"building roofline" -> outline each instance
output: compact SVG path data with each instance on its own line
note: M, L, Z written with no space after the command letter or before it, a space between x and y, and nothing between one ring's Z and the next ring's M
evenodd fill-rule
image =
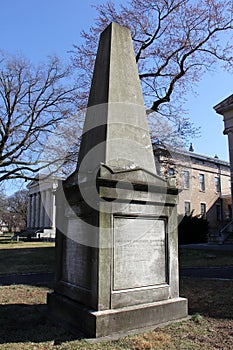
M213 107L215 111L219 114L223 115L224 113L225 112L231 109L233 109L233 94L229 96L215 106Z
M176 148L172 148L172 153L175 153L187 156L191 158L195 158L199 160L203 160L211 162L217 164L225 165L226 166L230 166L230 163L227 161L222 160L218 158L208 156L185 150L180 149ZM162 148L168 151L170 147L166 147L166 145L164 144L157 144L159 145L153 144L153 149L156 148Z
M47 176L46 174L43 178L43 175L39 174L37 174L34 179L35 180L30 180L30 181L27 185L26 187L29 189L31 187L38 184L40 182L53 182L55 180L59 181L60 179L61 181L65 179L65 177L55 175L51 175Z

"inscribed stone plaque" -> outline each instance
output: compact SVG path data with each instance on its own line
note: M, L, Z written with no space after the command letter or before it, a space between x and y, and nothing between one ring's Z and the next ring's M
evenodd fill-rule
M63 249L63 264L62 279L65 281L77 286L88 289L90 288L91 271L90 260L91 252L91 248L79 243L82 242L82 235L85 235L84 225L82 228L82 221L77 219L69 219L68 222L67 238L65 241Z
M131 218L130 217L114 217L114 233L113 276L113 290L118 290L136 288L157 285L166 283L166 238L165 221L161 219L154 219L143 217Z

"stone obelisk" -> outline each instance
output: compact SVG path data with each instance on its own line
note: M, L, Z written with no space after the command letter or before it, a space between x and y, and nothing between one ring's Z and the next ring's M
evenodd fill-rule
M57 216L56 267L56 278L54 293L48 295L48 311L56 318L91 337L100 337L147 327L149 328L165 322L183 319L187 316L187 300L179 297L177 231L177 218L176 209L178 189L169 187L165 180L157 176L147 122L142 93L129 29L112 22L101 35L95 66L81 144L77 169L60 187L56 196Z

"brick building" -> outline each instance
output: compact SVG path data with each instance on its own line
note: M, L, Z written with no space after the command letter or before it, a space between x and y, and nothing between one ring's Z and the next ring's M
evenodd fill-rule
M209 242L222 242L227 237L227 233L221 233L231 220L231 194L230 165L228 162L220 160L217 156L210 157L194 153L193 151L187 151L175 149L170 149L161 144L155 144L154 151L158 176L159 175L166 178L175 177L176 184L180 190L178 208L177 206L179 221L183 218L185 214L189 215L191 212L195 215L204 215L209 222Z
M162 144L153 144L157 174L163 177L173 179L180 190L178 204L177 208L179 221L181 221L185 214L204 215L209 222L209 242L213 242L222 243L227 237L229 232L221 232L231 221L231 196L230 165L228 162L218 159L218 157L210 157L198 154L192 151L188 151L169 148ZM41 237L49 236L55 238L55 193L58 183L58 179L54 178L43 182L33 181L28 185L29 192L28 221L27 229L33 231L38 231Z

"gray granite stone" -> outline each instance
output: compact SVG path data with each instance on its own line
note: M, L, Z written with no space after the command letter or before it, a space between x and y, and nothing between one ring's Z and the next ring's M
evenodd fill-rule
M144 104L132 43L130 32L127 28L122 27L115 23L111 23L101 35L100 43L98 49L92 83L83 133L84 137L81 146L78 166L80 171L86 176L86 173L98 169L101 162L112 167L123 169L133 169L138 166L142 165L141 161L143 158L143 168L155 174L156 173L154 160Z
M48 311L55 318L69 325L74 329L80 329L90 337L101 337L117 333L149 328L162 323L185 318L187 314L187 300L179 297L177 222L176 204L178 190L156 174L155 165L138 74L129 30L113 23L101 35L96 61L77 169L59 188L56 195L57 213L56 264L56 277L54 293L48 295Z

